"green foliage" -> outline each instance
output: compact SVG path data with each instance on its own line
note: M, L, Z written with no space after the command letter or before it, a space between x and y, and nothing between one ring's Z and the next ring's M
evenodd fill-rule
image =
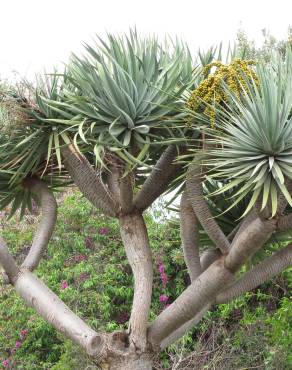
M229 100L224 106L216 104L216 114L220 123L217 130L205 129L210 138L207 142L209 148L201 150L203 164L208 168L208 176L225 185L213 193L214 196L234 188L233 205L245 197L251 196L249 203L245 211L244 216L261 196L262 210L270 199L273 217L277 211L277 194L281 192L292 206L292 199L286 188L286 181L292 177L291 156L292 144L291 140L292 78L292 53L288 50L284 58L276 54L268 66L258 62L255 70L258 80L258 84L254 81L250 82L248 76L242 75L248 89L243 89L239 98L226 83L224 87ZM193 112L194 116L199 117L205 122L209 122L209 116Z
M26 98L27 91L23 92L6 90L4 94L4 100L0 102L0 210L13 202L12 211L29 208L31 201L31 193L23 191L23 179L33 176L40 177L53 188L68 184L68 178L62 162L62 147L70 143L83 152L91 164L106 170L114 155L119 156L127 170L140 167L138 179L145 179L145 170L153 165L167 145L174 142L178 145L185 142L184 128L178 122L184 114L182 110L185 90L193 83L196 76L192 59L187 46L178 40L159 42L156 37L139 37L136 31L130 31L129 35L118 37L109 34L106 40L99 39L95 46L85 45L86 55L81 57L73 55L63 73L52 73L39 78L36 87L28 86L30 99Z
M117 223L98 214L79 193L72 193L65 197L63 204L59 209L59 221L47 253L36 273L75 312L86 320L94 329L110 331L126 327L130 312L133 293L132 288L133 284L132 276L119 235ZM206 353L210 350L211 333L216 334L219 350L214 352L214 359L232 357L231 369L251 366L255 354L257 363L271 369L280 356L284 369L288 362L289 346L291 331L291 303L283 295L292 281L288 269L276 283L267 284L260 290L245 295L229 304L222 305L210 312L197 328L189 333L177 344L161 355L165 370L169 368L175 356L182 351L186 357L195 352L199 357L200 351ZM31 309L28 309L12 288L0 286L0 362L6 359L10 359L12 369L37 370L49 369L60 370L72 369L83 370L86 365L96 367L83 352L57 332ZM154 217L147 213L146 218L154 261L154 287L151 320L181 293L189 282L180 246L179 231L176 224L166 222L161 210L155 210ZM21 261L30 245L37 220L26 214L21 224L15 216L5 224L4 236L13 254ZM161 275L158 270L159 263L163 265L167 278L165 285L161 280ZM220 352L220 342L228 345L224 354ZM168 296L168 302L159 302L162 295ZM23 341L20 332L28 329L27 335ZM21 341L21 347L15 348L17 341ZM202 367L212 358L211 353ZM202 361L202 356L197 358L198 364Z

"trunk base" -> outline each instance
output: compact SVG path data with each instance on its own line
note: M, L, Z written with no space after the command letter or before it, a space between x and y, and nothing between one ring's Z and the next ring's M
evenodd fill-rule
M148 354L142 354L138 357L137 355L132 355L120 357L116 357L108 360L109 361L102 364L101 363L101 368L104 370L152 370L153 360L152 356Z

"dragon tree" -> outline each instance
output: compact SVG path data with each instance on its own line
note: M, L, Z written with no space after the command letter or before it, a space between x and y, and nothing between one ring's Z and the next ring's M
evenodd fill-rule
M0 209L9 208L11 215L17 211L22 215L32 208L32 202L36 201L41 211L41 218L28 254L23 261L18 261L10 252L4 240L0 237L0 263L3 269L3 283L13 285L17 293L49 323L81 347L104 369L146 370L152 368L153 358L195 326L214 305L227 302L267 281L292 264L292 247L286 234L292 227L292 115L292 53L273 54L268 62L260 60L250 61L233 52L227 65L220 61L215 48L192 58L187 46L179 41L160 42L154 37L140 37L134 31L120 37L109 35L106 40L98 39L95 45L85 44L85 56L72 55L64 72L43 76L37 84L21 91L2 86L0 97ZM123 244L134 278L134 296L127 330L111 333L94 331L34 274L52 236L57 219L56 191L74 185L103 214L118 220ZM151 322L149 318L153 281L153 263L151 248L143 215L157 199L168 193L180 200L179 214L182 246L190 283L176 300ZM278 238L282 240L275 252L264 258L254 260L253 256L266 250Z

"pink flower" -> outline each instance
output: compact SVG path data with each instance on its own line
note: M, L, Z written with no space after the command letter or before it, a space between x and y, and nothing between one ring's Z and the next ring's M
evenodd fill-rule
M16 341L15 346L15 348L19 348L21 346L21 342L20 341Z
M102 235L107 235L109 233L109 229L104 227L103 227L99 229L99 234Z
M26 337L28 334L28 330L26 329L24 329L20 331L20 335L21 339L27 338Z
M61 290L66 290L64 289L68 288L69 285L68 284L66 281L62 281L61 284Z
M2 364L4 368L8 368L9 364L9 360L7 359L3 361L2 360Z
M160 302L164 303L168 301L169 297L165 295L160 295L159 299L160 301Z
M75 255L74 258L75 262L80 262L86 260L87 260L87 256L85 255L84 255L78 254L80 255Z
M162 274L161 275L161 280L164 287L166 286L168 279L166 274L164 273Z
M160 274L166 273L165 272L165 270L163 264L159 264L158 267Z

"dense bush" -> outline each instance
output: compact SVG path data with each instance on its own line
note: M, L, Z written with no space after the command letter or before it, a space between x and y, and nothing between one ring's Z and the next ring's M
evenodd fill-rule
M38 269L37 273L53 291L57 293L71 309L85 319L94 329L110 331L123 327L129 317L133 292L131 271L125 256L116 222L96 213L89 204L79 193L73 192L66 196L62 205L59 209L59 221L47 253ZM286 272L272 284L267 284L260 290L247 294L231 303L220 305L217 309L210 312L198 327L162 354L162 365L156 365L156 369L171 369L173 365L177 369L192 369L195 362L199 369L250 369L256 367L260 369L289 369L292 365L292 358L289 354L289 345L292 341L291 332L291 319L292 305L287 297L291 273ZM27 308L12 288L0 285L0 356L2 368L34 370L48 369L61 370L95 368L94 364L78 349L57 332L31 309ZM151 314L152 318L178 296L189 282L180 247L178 226L165 219L159 210L153 210L153 215L146 216L156 269L154 281L154 296ZM21 259L31 241L36 222L35 218L27 214L22 222L15 217L5 224L4 236L13 250L14 255Z

